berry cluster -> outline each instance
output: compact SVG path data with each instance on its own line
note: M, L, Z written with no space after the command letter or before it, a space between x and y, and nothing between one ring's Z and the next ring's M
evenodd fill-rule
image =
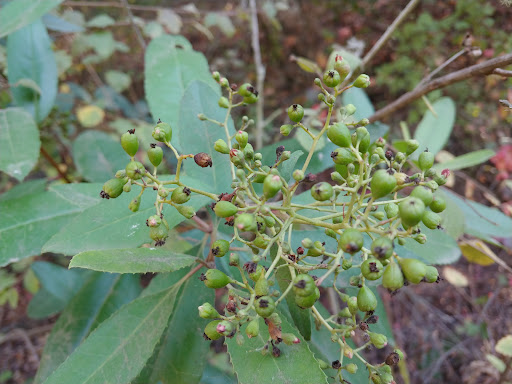
M115 178L106 182L100 195L113 199L137 184L142 190L129 206L132 211L138 210L143 192L149 187L158 191L155 204L156 214L147 219L151 237L157 246L165 242L169 227L162 213L163 204L170 204L188 219L195 215L194 210L186 204L194 192L211 198L213 212L234 228L230 239L218 239L211 244L209 260L228 256L229 264L242 276L238 280L215 268L208 269L200 278L208 288L218 289L228 286L228 302L222 315L209 302L199 306L199 316L211 320L203 331L207 340L236 336L237 342L244 343L243 330L248 338L259 337L261 321L268 327L270 336L260 351L277 356L281 354L279 343L291 345L301 342L296 335L281 332L280 306L285 298L285 304L296 306L299 311L311 311L318 324L324 326L332 335L331 340L340 345L340 358L329 364L319 361L320 366L336 368L341 383L345 371L353 374L358 367L352 363L343 365L343 359L356 356L365 362L359 351L370 345L383 349L387 344L386 336L370 331L370 326L379 319L374 314L378 300L367 282L381 279L381 284L392 293L409 283L437 282L439 278L436 268L415 259L404 258L395 252L394 244L403 244L408 237L423 245L428 239L420 230L420 223L431 229L441 229L440 212L445 209L445 202L435 191L446 182L446 173L438 174L432 168L435 157L429 151L422 152L415 163L408 157L420 147L416 140L408 140L404 153L388 150L383 137L373 141L367 128L368 119L354 121L355 106L336 107L336 101L340 94L353 87L366 88L371 81L367 75L360 75L351 85L341 86L350 71L348 63L338 56L332 69L325 72L322 80L314 79L321 91L317 97L329 110L323 127L315 136L310 129L302 105L294 104L287 109L290 124L281 125L280 132L286 136L294 129L303 129L312 139L312 145L304 164L293 171L291 180L284 179L279 167L291 158L291 153L281 146L276 149L277 159L270 165L265 165L261 153L255 152L246 130L253 122L243 116L241 127L233 136L229 135L226 122L222 123L200 113L199 118L225 127L226 137L215 142L215 150L230 157L233 192L216 195L184 185L180 179L181 161L192 157L200 167L213 166L209 154L180 155L171 144L172 132L170 125L159 121L151 134L155 140L163 143L173 151L178 161L174 180L162 181L157 177L156 168L162 160L162 149L153 143L147 157L156 170L152 173L133 157L138 149L138 141L132 130L121 136L122 147L132 159L125 170L118 171ZM237 87L215 71L212 76L228 94L219 99L219 106L227 109L226 121L234 108L256 102L259 94L250 83ZM331 175L332 182L322 181L315 183L316 176L306 172L320 138L325 135L337 148L330 154L335 170ZM328 277L333 277L331 286L347 306L337 314L325 319L315 307ZM365 363L373 383L393 383L391 369L403 356L399 350L393 350L382 364ZM333 244L303 237L300 248L292 249L291 238L301 226L318 227L333 240ZM338 289L337 278L352 269L359 271L350 277L350 284L358 289L357 295L350 296ZM253 254L249 262L241 263L239 254L229 250L235 240ZM298 186L310 187L311 202L307 204L294 202ZM355 335L357 328L365 333L365 344L354 350L346 341ZM413 174L404 172L415 166L419 171Z

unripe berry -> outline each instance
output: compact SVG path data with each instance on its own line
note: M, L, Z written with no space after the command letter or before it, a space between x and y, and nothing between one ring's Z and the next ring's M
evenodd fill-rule
M349 74L351 69L349 64L347 60L343 59L340 55L336 55L334 66L334 69L339 73L341 81L342 80L344 80L348 74Z
M324 73L323 80L324 84L328 87L333 88L340 84L342 80L340 74L335 70L329 70Z
M255 310L258 315L264 318L271 316L275 309L275 303L273 298L269 296L263 296L256 300L255 305Z
M352 363L349 363L345 368L349 374L354 374L356 373L358 368L356 364Z
M142 177L146 172L146 170L144 166L140 162L134 161L130 161L127 165L125 170L126 172L127 177L133 180L138 180L142 178Z
M357 297L353 296L352 296L348 299L347 304L347 306L351 314L353 315L357 313L359 309L358 306L357 301Z
M228 88L229 86L229 82L226 78L222 78L219 80L219 84L224 88Z
M130 202L128 207L132 212L136 212L139 210L141 199L142 198L138 197L136 198L135 198Z
M213 73L212 71L212 77L215 81L219 82L220 80L220 73L218 71L214 71Z
M353 82L354 87L361 88L367 88L370 84L370 78L369 76L365 74L362 74L358 76L358 78Z
M430 188L427 188L422 186L418 186L413 189L413 190L410 195L411 196L418 198L423 201L426 207L430 205L433 199L433 194Z
M216 330L222 335L228 337L232 337L233 331L234 333L234 328L233 324L229 321L226 320L222 320L221 322L217 324Z
M423 278L426 274L427 270L426 269L426 265L422 262L416 259L400 259L400 265L402 269L403 274L408 281L414 284L420 283Z
M264 196L268 199L272 198L273 197L280 191L283 186L281 179L278 175L274 175L270 174L270 175L266 176L263 185L263 190Z
M313 247L313 241L311 239L307 238L306 238L302 240L301 243L304 248L308 249Z
M426 171L432 167L434 163L434 155L432 152L424 151L419 155L418 162L419 167L422 171Z
M426 266L426 273L424 279L429 283L433 283L438 281L439 279L439 273L437 269L433 266Z
M440 216L436 213L429 210L426 210L423 215L422 220L422 221L427 228L432 229L436 229L440 227L441 221L441 216Z
M316 257L321 256L324 254L325 250L325 248L322 242L318 241L316 241L312 244L314 245L310 248L309 249L307 255L309 256Z
M396 262L392 261L386 268L383 275L382 282L383 287L384 287L391 291L394 291L403 287L404 283L404 278L400 266Z
M318 288L319 287L315 287L315 292L308 296L302 296L296 295L295 297L295 301L298 306L303 309L307 308L311 308L319 298L320 296L320 292Z
M363 246L363 237L362 233L355 229L349 228L342 233L339 241L339 245L341 249L345 252L353 254L361 250Z
M373 198L377 199L385 196L392 192L396 188L397 182L394 176L389 174L387 170L379 169L373 175L370 184L370 186Z
M339 184L343 184L345 181L345 180L339 172L336 171L331 173L331 179L335 182Z
M259 334L259 318L254 318L256 319L251 320L247 326L245 331L249 339L250 338L257 337Z
M416 140L410 139L406 141L406 155L410 155L411 154L417 150L419 146L419 142Z
M299 182L303 180L304 180L305 176L303 171L298 169L296 171L295 169L292 175L294 180Z
M384 348L387 344L387 338L385 335L368 331L369 332L367 332L370 337L370 341L376 348L380 349Z
M310 276L306 274L298 274L293 281L293 286L292 288L295 294L299 296L309 296L315 292L316 285L314 279Z
M334 192L332 187L329 183L325 182L321 182L316 184L311 188L311 195L315 200L320 201L324 201L328 200L332 197Z
M358 307L360 311L365 312L374 311L377 306L377 300L375 294L371 290L371 289L366 286L362 286L359 290L357 297L357 301Z
M289 124L285 124L280 127L280 133L284 136L288 136L291 132L293 128L293 125Z
M384 207L384 209L386 213L386 217L389 219L395 217L399 214L399 208L397 204L393 203L387 203Z
M413 238L415 241L421 244L425 244L427 240L427 239L426 235L422 233L417 233Z
M152 135L152 137L156 140L160 142L170 142L172 138L172 129L170 125L166 123L163 123L159 121L153 130Z
M255 92L250 94L249 96L245 96L243 99L243 102L246 104L253 104L257 102L259 97L257 92L255 90Z
M235 215L238 211L238 207L235 206L235 205L228 201L220 201L218 202L217 202L213 210L218 217L225 218Z
M356 132L357 141L359 141L359 145L358 150L362 153L366 153L368 150L370 146L371 142L371 138L369 133L367 129L363 126L357 128L355 134Z
M243 97L247 97L253 94L254 92L254 87L249 83L245 83L241 85L238 90L238 94L242 96Z
M422 200L414 197L409 197L403 201L399 205L399 211L400 217L402 221L406 226L410 227L414 226L420 222L423 216L425 210L425 206Z
M332 125L330 125L327 131L327 136L331 142L340 147L349 147L351 143L351 139L350 134L348 127L344 124L339 122Z
M153 240L155 241L155 245L160 246L164 244L165 240L168 236L168 231L166 227L161 225L156 227L151 227L150 230L149 237Z
M190 219L196 215L196 213L192 206L188 206L180 205L176 205L175 207L179 213L188 219Z
M174 190L171 195L171 199L174 203L178 204L182 204L188 202L190 199L191 192L190 189L184 186L180 186L175 189Z
M257 281L254 288L256 296L267 296L269 293L269 284L267 280L264 276L257 280Z
M229 260L229 264L230 266L234 266L236 267L240 265L240 259L238 254L236 253L230 253Z
M298 104L293 104L288 108L287 112L289 117L293 122L297 123L301 121L304 115L304 110L302 106Z
M294 334L288 333L283 333L281 336L281 338L286 345L291 345L300 343L300 339L297 338Z
M349 259L343 259L342 264L342 269L347 270L351 268L352 268L353 264L351 260Z
M240 147L240 149L244 149L248 142L248 133L244 131L240 130L235 134L235 138L238 143Z
M261 167L261 170L265 173L259 173L253 178L253 182L258 183L262 183L266 180L265 179L270 171L270 167L265 165Z
M128 155L132 157L137 153L139 145L138 139L136 135L135 134L135 129L133 129L128 131L121 136L121 145L122 147Z
M218 312L210 303L207 302L202 305L198 307L199 315L201 318L208 319L212 319L220 317L220 315Z
M252 244L258 248L262 249L266 249L268 245L268 240L261 236L257 236L253 241Z
M151 228L153 227L157 227L161 225L162 221L161 217L157 215L151 215L146 221L147 226Z
M205 274L201 274L200 278L205 284L209 288L218 289L224 287L232 281L226 274L221 271L217 269L208 269Z
M436 173L433 178L436 183L440 186L446 184L447 180L447 179L450 174L449 169L448 171L447 169L442 171L441 175L440 175Z
M379 279L382 275L384 271L384 268L382 264L379 260L371 258L364 261L361 266L361 272L364 277L369 280L375 280Z
M229 108L229 100L225 97L220 97L218 101L218 103L219 107L224 108Z
M238 230L242 232L253 231L257 231L257 223L255 218L254 215L247 213L242 213L235 218L235 220L234 224Z
M248 270L249 274L249 277L252 281L257 282L260 278L264 277L265 272L265 268L261 265L253 263L252 263L254 267L254 270Z
M162 148L153 143L151 145L150 143L150 148L147 153L148 154L148 158L153 166L158 167L160 164L163 158L163 152Z
M341 147L343 148L338 148L331 152L331 155L330 155L333 160L335 164L342 165L347 165L356 161L356 158L354 154L347 148L345 148Z
M123 187L127 182L127 180L125 179L114 178L109 180L104 184L101 193L100 191L100 196L107 199L112 198L116 198L121 195L123 191Z
M446 209L446 202L442 197L438 195L434 195L433 198L433 199L430 205L430 208L433 212L438 213L442 212L443 211Z
M226 142L224 140L220 139L218 139L214 144L214 150L215 150L220 153L225 154L229 154L230 151L228 146Z
M387 259L391 257L393 253L394 248L392 240L386 237L382 236L375 239L372 243L371 248L372 254L376 257L380 259Z
M209 340L217 340L221 338L223 336L217 330L217 325L222 321L220 320L215 320L209 323L208 323L204 330L204 336Z
M229 251L230 243L229 241L222 239L220 239L215 241L212 245L211 251L213 255L217 257L221 257L223 256Z

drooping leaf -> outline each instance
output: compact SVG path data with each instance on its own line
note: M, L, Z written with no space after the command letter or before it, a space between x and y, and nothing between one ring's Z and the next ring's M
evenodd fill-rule
M275 359L270 353L263 355L258 349L262 348L269 339L268 329L261 319L259 336L251 339L246 338L241 346L237 344L235 338L227 339L228 352L240 384L254 384L281 383L285 384L304 383L313 383L318 384L327 383L327 376L320 368L313 354L298 332L286 319L282 317L282 332L295 334L300 339L300 343L290 346L281 346L281 356Z
M0 38L9 34L33 22L55 7L60 4L63 0L15 0L17 1L12 1L2 7L2 12L0 12Z
M136 377L152 354L154 349L166 327L175 304L180 285L177 285L155 294L139 298L124 306L95 329L90 335L43 383L48 384L57 384L73 382L84 384L107 383L128 383Z
M39 131L31 115L20 108L8 108L0 111L0 170L19 180L23 180L32 169L38 160L40 147Z
M13 84L22 79L31 79L36 83L41 91L40 94L32 89L20 86L11 89L12 96L16 105L22 107L32 114L35 120L39 122L43 120L49 113L54 104L57 93L57 66L51 45L51 41L44 25L41 21L37 21L18 30L10 35L7 42L8 74L9 83Z
M88 180L92 182L99 182L103 183L114 177L117 170L124 169L130 160L128 156L121 147L120 143L104 132L96 131L86 131L77 137L73 144L73 158L79 172Z
M85 339L93 330L123 305L135 299L139 294L141 290L137 275L119 275L90 272L85 283L69 303L54 326L44 348L37 374L34 380L34 384L40 384L65 361L68 357ZM77 271L69 271L71 276Z
M411 155L411 159L417 159L420 153L426 149L435 154L443 148L447 141L451 133L455 121L456 109L454 101L448 97L443 97L434 102L432 106L437 115L437 117L429 110L425 113L414 134L414 137L420 144L419 148Z
M457 157L453 159L442 163L438 163L433 166L433 170L440 171L444 169L448 169L453 171L462 169L477 165L485 162L495 155L495 151L488 149L474 151Z
M110 250L88 251L80 253L73 257L70 263L70 268L83 268L106 272L117 273L144 273L171 272L193 264L196 258L192 256L173 252L166 249L158 248L143 248L114 249Z
M200 180L209 187L205 190L215 193L220 193L227 189L231 183L229 156L221 154L214 150L215 141L226 136L224 128L207 121L200 121L197 117L198 113L203 113L210 118L223 122L225 118L225 111L218 106L217 101L220 95L204 81L193 81L188 86L183 96L179 113L179 122L178 129L173 131L178 143L190 153L197 153L204 152L210 155L213 163L212 167L201 168L191 160L185 163L184 171L190 177ZM234 134L233 122L229 119L229 135Z
M191 49L190 43L181 36L163 35L152 40L147 49L145 57L145 89L150 110L155 121L160 119L175 128L178 123L180 107L184 93L190 83L194 80L202 80L218 91L218 86L212 78L204 55ZM173 140L173 145L181 149L181 142ZM186 130L191 127L182 127Z
M63 310L69 302L81 288L92 272L81 270L76 270L70 271L66 268L52 263L36 261L30 266L41 285L40 289L31 300L27 309L27 313L29 317L38 319L48 317L57 313Z
M68 184L51 187L48 191L42 192L37 188L33 188L31 193L18 196L11 194L9 199L0 200L0 267L23 258L40 254L42 246L56 233L75 216L87 208L100 202L99 192L102 185L94 184Z

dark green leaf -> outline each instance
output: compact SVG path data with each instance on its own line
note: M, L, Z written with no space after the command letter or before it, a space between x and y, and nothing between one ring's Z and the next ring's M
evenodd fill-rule
M12 1L2 7L2 11L0 14L0 37L5 36L22 27L33 22L55 7L60 4L63 0L15 0L17 1Z
M21 86L12 88L11 92L15 103L30 112L36 121L40 122L48 115L54 103L57 93L57 67L54 55L51 46L51 42L44 25L40 20L21 29L13 33L8 37L7 48L8 68L9 66L8 79L10 84L14 84L22 79L31 79L40 87L41 95L32 89Z
M103 132L90 130L83 133L77 137L73 144L73 158L78 170L88 181L105 183L108 179L113 178L117 170L124 169L130 160L128 156L121 147L120 142L115 140L110 136Z
M435 164L433 167L435 170L440 171L444 169L448 169L453 171L462 169L477 165L485 162L495 155L495 151L489 149L480 150L471 152L454 158L445 162Z
M83 268L106 272L117 273L144 273L171 272L189 266L194 263L196 258L192 256L173 252L166 249L158 248L144 248L114 249L110 250L88 251L80 253L73 257L70 263L70 268Z
M31 115L20 108L8 108L0 111L0 170L19 180L23 180L32 169L37 162L39 155L40 146L39 131Z

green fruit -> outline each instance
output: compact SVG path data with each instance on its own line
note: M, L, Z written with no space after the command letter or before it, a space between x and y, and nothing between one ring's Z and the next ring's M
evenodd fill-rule
M419 142L416 140L410 139L406 141L406 150L405 152L407 156L411 154L417 150L419 146Z
M353 264L351 260L349 259L343 259L342 264L342 269L347 270L351 268L352 268Z
M253 104L257 102L258 98L258 94L257 93L253 93L248 96L246 96L243 98L243 102L246 104Z
M217 332L218 332L224 336L230 337L233 334L234 328L233 324L229 321L225 320L223 320L219 323L218 323L216 328Z
M251 96L254 92L254 87L249 83L245 83L241 85L238 90L238 94L242 96L242 97L246 97Z
M329 70L324 73L323 80L324 84L328 87L333 88L340 84L341 82L341 77L339 73L335 70Z
M153 166L158 167L160 164L163 158L163 152L162 148L153 143L151 145L150 143L150 148L148 151L148 158Z
M383 275L382 282L383 287L391 291L394 291L403 287L404 283L404 278L400 266L396 262L392 261L386 268Z
M350 133L348 127L344 124L339 122L332 125L330 125L327 131L327 136L331 142L337 146L342 147L349 147L351 143L351 138Z
M182 204L188 202L190 199L191 192L190 189L184 186L179 186L172 192L171 197L172 202L176 203L177 204Z
M419 167L422 171L426 171L432 167L434 163L434 155L432 152L424 151L419 155L418 162Z
M388 259L393 255L394 247L392 240L386 237L379 237L372 242L371 247L372 254L376 257L380 259Z
M418 186L413 189L413 190L410 195L411 196L418 198L423 201L424 205L427 207L430 205L433 199L433 194L430 188L426 188L422 186Z
M309 248L307 255L309 256L316 257L321 256L324 254L325 250L325 248L321 241L315 241L313 244L313 246Z
M430 208L433 212L438 213L443 212L446 208L446 202L442 197L438 195L434 195L433 198L433 199L430 205Z
M151 228L153 227L157 227L161 225L162 221L161 217L157 215L151 215L146 221L147 226Z
M347 165L356 161L356 157L355 156L351 151L350 149L341 147L336 149L332 151L330 155L335 164L342 165Z
M249 143L247 143L243 150L243 154L245 159L249 161L253 159L254 157L254 150L253 146Z
M255 310L258 315L264 318L266 318L270 316L275 310L275 303L272 297L268 296L263 296L256 300L255 305Z
M235 205L228 201L221 201L217 202L213 210L218 217L225 218L230 217L234 215L238 212L238 207L235 206Z
M292 175L293 179L299 182L303 180L304 180L305 176L303 171L298 169L294 170L294 171Z
M403 201L399 205L399 212L402 223L409 227L413 227L420 222L423 216L425 210L425 206L422 200L414 197L409 197Z
M377 300L375 294L371 290L371 289L366 286L362 286L359 290L357 295L357 299L358 309L363 312L367 312L376 310L377 305Z
M256 174L253 180L256 183L262 183L266 180L265 179L270 171L270 167L265 165L261 167L262 172L265 172L262 174L263 173Z
M420 283L425 276L427 271L426 266L424 263L416 259L401 259L400 263L401 269L402 267L403 274L408 281L414 284Z
M432 266L426 266L425 280L429 283L433 283L438 281L439 279L439 274L438 269Z
M320 292L318 288L319 287L315 287L315 290L311 295L307 296L302 296L296 295L295 297L295 301L298 306L303 309L310 308L312 307L319 298L320 296Z
M283 186L280 176L271 174L270 174L265 177L265 179L263 185L263 190L264 196L268 199L272 198L273 197L280 191Z
M269 285L267 279L264 277L260 277L256 282L255 286L255 290L256 296L265 296L269 294Z
M156 140L160 142L170 142L172 138L172 129L170 125L166 123L163 123L159 121L153 130L152 135L152 137Z
M220 317L220 315L218 312L210 303L207 302L202 305L198 307L199 315L201 318L208 319L212 319Z
M345 369L346 369L348 373L353 374L355 374L356 373L358 368L356 364L352 363L345 365Z
M359 141L359 145L358 150L362 153L366 153L370 147L371 142L371 138L369 133L368 130L364 127L359 127L356 129L356 133L357 141Z
M354 315L358 312L359 308L358 309L357 297L353 296L352 296L348 299L347 304L347 306L351 314Z
M388 171L383 169L378 169L373 175L370 184L370 186L373 198L376 199L386 196L394 190L397 184L397 182L394 176L388 173Z
M396 217L399 213L399 208L397 204L393 203L387 203L384 207L385 213L386 211L386 216L388 219Z
M260 278L264 277L265 272L265 268L261 265L257 265L254 271L253 271L249 273L249 277L252 281L257 282Z
M214 144L214 150L215 150L220 153L225 154L229 154L230 150L227 144L224 140L220 139L218 139Z
M163 245L165 241L165 240L168 236L168 231L166 227L161 225L157 227L150 227L150 232L149 234L150 238L156 242L156 245Z
M132 162L129 162L125 169L127 177L133 180L138 180L142 178L142 177L146 172L146 170L144 166L140 162L134 161L130 161Z
M293 128L293 125L289 124L285 124L287 125L282 125L280 128L280 133L284 136L288 136L291 132Z
M447 183L447 177L449 176L449 172L448 175L444 175L442 174L440 175L436 173L433 177L434 181L439 185L437 186L441 186Z
M129 209L133 212L137 212L139 209L141 200L138 196L138 198L134 198L129 204Z
M343 251L348 253L353 254L361 250L364 241L362 233L355 229L348 228L344 231L341 236L339 240L339 246Z
M217 340L221 338L223 336L217 330L217 325L222 322L220 321L222 320L214 320L207 324L207 325L204 330L204 334L207 339L208 337L208 340Z
M261 236L257 236L253 241L252 244L257 247L261 249L266 249L268 245L269 242L265 238Z
M387 338L385 335L373 332L368 331L367 333L370 337L370 341L376 348L380 349L384 348L387 344Z
M240 130L235 134L235 138L238 143L240 147L240 149L244 149L248 142L248 133L244 131Z
M223 256L229 251L230 243L229 241L222 239L220 239L215 241L212 245L211 251L213 255L217 257L221 257Z
M127 182L127 180L123 179L115 178L107 181L103 186L100 196L107 199L112 198L116 198L121 195L123 191L123 187Z
M227 109L230 105L229 100L225 97L220 97L218 101L218 103L219 107Z
M333 189L331 185L329 183L325 182L321 182L316 184L311 188L311 194L314 199L318 201L325 201L330 199L333 195Z
M201 279L205 284L209 288L218 289L224 287L232 281L226 274L221 271L217 269L208 269L205 274L201 274Z
M180 205L176 205L175 207L180 214L188 219L190 219L196 215L196 213L193 207L189 206Z
M291 345L300 343L300 339L297 338L294 334L290 333L283 333L281 337L281 338L286 345Z
M293 122L297 123L301 121L304 115L304 110L302 106L298 104L293 104L288 108L287 112L289 117Z
M257 223L254 215L252 214L246 213L242 213L235 218L235 220L234 224L239 231L244 232L253 231L257 231Z
M236 253L230 253L229 260L229 264L230 266L234 266L236 267L240 265L240 259L238 254Z
M138 139L136 135L135 134L135 130L133 129L126 132L121 136L121 145L122 147L128 155L132 157L137 153L139 145Z
M245 331L249 339L250 338L257 337L259 334L259 318L254 318L256 319L251 320L247 326Z
M376 280L380 278L383 274L384 270L384 268L382 264L379 260L371 258L364 261L361 266L361 272L364 277L369 280Z
M316 285L314 279L310 276L306 274L298 274L293 281L293 286L292 288L295 294L299 296L304 296L303 297L312 295L315 291Z
M334 66L334 69L339 73L341 80L344 80L351 70L350 66L347 60L343 59L340 55L336 55ZM348 107L347 105L346 108Z
M422 221L427 228L432 229L437 229L440 227L441 221L441 216L440 216L436 213L429 210L426 210L423 215L422 220Z
M383 211L374 211L376 212L372 212L371 215L376 218L376 219L380 221L384 220L385 214Z
M357 79L354 81L353 86L359 88L367 88L370 84L370 78L369 76L365 74L360 74Z

